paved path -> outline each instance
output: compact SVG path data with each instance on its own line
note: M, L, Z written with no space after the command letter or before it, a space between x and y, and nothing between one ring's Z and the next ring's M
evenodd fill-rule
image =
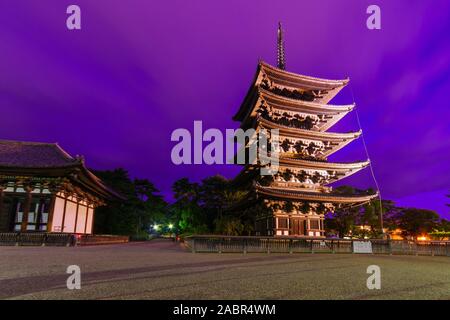
M450 299L450 257L386 256L337 254L193 254L187 251L179 244L164 239L144 243L83 247L0 247L0 299L280 299L360 299L393 298L412 299L420 298L441 299ZM382 290L367 290L367 267L372 264L379 265L382 272ZM66 286L66 268L70 265L78 265L81 269L81 290L68 290Z

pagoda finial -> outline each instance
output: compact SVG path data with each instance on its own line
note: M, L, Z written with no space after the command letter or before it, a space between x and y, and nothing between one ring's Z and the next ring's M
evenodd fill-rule
M279 69L285 70L286 65L285 58L284 42L282 26L281 27L281 22L278 23L277 43L277 65Z

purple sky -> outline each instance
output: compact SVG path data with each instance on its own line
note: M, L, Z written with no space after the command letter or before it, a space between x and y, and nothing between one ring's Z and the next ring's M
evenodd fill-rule
M187 176L195 180L217 173L233 178L240 168L225 166L174 166L170 159L171 148L170 133L178 127L192 129L194 120L202 120L205 128L233 128L238 125L231 120L251 83L259 57L274 65L277 21L283 21L286 41L287 70L325 78L350 78L371 158L383 197L397 200L399 204L433 209L450 219L446 196L450 191L450 112L449 108L450 76L450 3L446 1L273 1L120 1L2 0L0 4L0 101L1 114L0 138L6 139L57 142L70 153L84 155L89 166L99 169L127 168L133 176L149 178L167 195L175 179ZM353 161L366 158L360 140L339 151L331 160ZM82 13L82 31L69 31L66 27L66 7L71 4L80 5ZM375 3L381 7L382 30L366 29L366 7ZM343 182L361 187L374 185L367 169ZM355 114L350 114L331 131L358 130ZM332 103L352 103L351 91L347 86Z

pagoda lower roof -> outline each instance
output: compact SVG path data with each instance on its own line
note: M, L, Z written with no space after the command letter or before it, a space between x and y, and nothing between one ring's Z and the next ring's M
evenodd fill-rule
M338 141L358 138L361 134L362 130L355 132L342 133L328 132L319 132L311 130L301 129L289 127L272 122L263 118L259 118L257 122L262 127L269 129L279 129L280 135L285 135L295 137L301 137L311 139L333 141Z
M344 195L336 193L326 193L312 192L298 191L290 189L284 189L272 187L265 187L257 184L255 188L257 193L267 196L279 199L294 200L298 200L324 202L334 203L349 204L353 204L364 203L378 197L378 193L370 195Z

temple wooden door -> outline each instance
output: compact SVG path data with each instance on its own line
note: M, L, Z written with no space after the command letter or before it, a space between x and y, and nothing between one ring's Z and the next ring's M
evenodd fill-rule
M290 227L291 225L290 231L290 235L304 235L305 233L305 222L307 222L303 219L297 218L291 218L291 220Z

